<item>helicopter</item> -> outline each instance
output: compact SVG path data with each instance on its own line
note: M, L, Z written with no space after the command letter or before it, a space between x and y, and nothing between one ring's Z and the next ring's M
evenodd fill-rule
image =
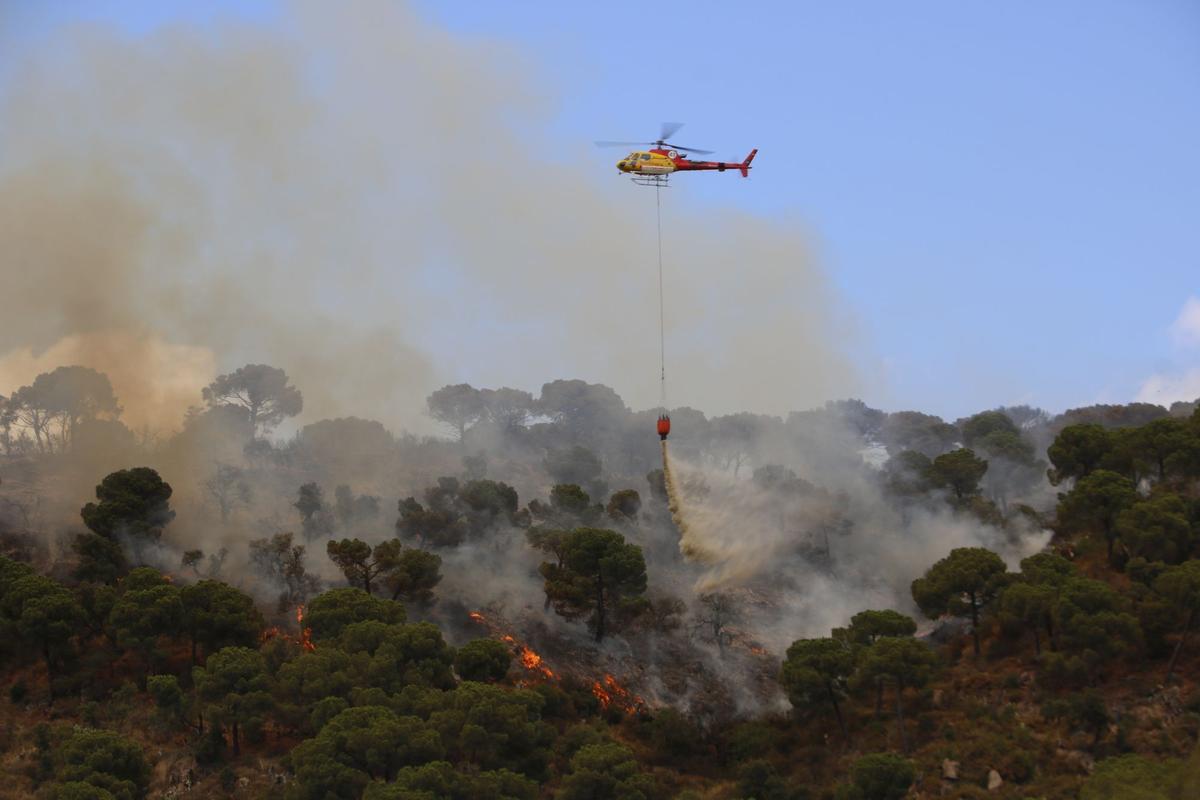
M662 123L659 139L650 142L595 141L596 146L605 147L640 145L654 145L649 151L633 151L616 163L620 173L629 174L636 184L661 186L667 185L672 173L686 171L725 171L732 168L740 171L742 177L747 177L757 150L753 148L743 161L739 163L692 160L682 153L693 153L699 155L707 155L714 152L672 144L668 141L684 124L683 123Z

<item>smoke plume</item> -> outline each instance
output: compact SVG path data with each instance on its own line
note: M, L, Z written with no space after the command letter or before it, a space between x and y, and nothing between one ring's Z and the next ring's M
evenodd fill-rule
M624 409L654 407L658 390L658 283L653 198L572 142L546 140L557 102L537 71L500 45L453 36L420 18L404 2L366 1L351 6L297 1L277 21L169 28L136 37L100 27L62 29L5 74L0 91L0 395L63 363L92 367L109 375L131 429L182 430L157 448L131 443L79 457L67 480L46 481L66 533L104 471L146 463L162 471L182 512L166 533L161 564L177 568L183 549L230 550L225 572L253 588L245 542L297 527L296 490L306 481L370 494L383 510L370 522L376 539L391 536L396 501L462 469L468 447L389 434L430 428L424 398L445 382L531 389L559 377L581 378L617 389L616 410L555 429L605 451L605 477L617 489L638 485L655 458L651 438L625 436L638 417ZM896 509L856 453L863 441L819 424L804 442L756 441L747 464L787 466L819 490L787 502L753 482L729 474L679 425L676 461L661 449L674 526L656 510L624 530L647 549L651 585L694 609L707 592L743 592L746 628L777 655L798 635L823 635L865 607L909 607L908 582L954 546L984 543L1014 559L1038 543L947 512ZM668 372L678 420L742 411L782 414L854 392L856 378L839 346L854 334L794 219L769 220L688 203L689 179L746 183L728 174L682 176L663 197ZM444 595L587 639L582 629L545 611L536 554L508 530L445 555ZM304 395L303 423L334 417L325 430L255 456L234 414L184 415L213 377L249 363L282 367ZM497 437L492 477L520 486L523 502L550 494L544 419ZM231 465L251 489L243 507L213 511L213 480ZM311 567L330 581L340 580L317 534L309 542ZM690 639L638 638L666 664ZM752 696L725 655L719 634L711 668Z
M831 628L845 625L853 614L868 608L894 608L919 616L910 596L910 582L957 547L984 547L998 553L1015 570L1021 559L1044 548L1051 533L1013 518L1002 528L953 510L944 503L907 505L886 494L875 470L863 462L853 464L846 461L851 434L826 421L830 441L819 445L810 440L804 448L777 448L771 455L805 479L809 489L777 491L754 480L737 480L725 470L677 458L663 459L670 468L670 509L681 551L690 563L672 576L691 584L675 589L685 596L700 597L708 593L750 590L771 597L765 607L750 613L754 635L777 653L797 638L827 635Z
M174 425L196 390L215 374L253 361L281 366L304 388L307 420L353 413L412 428L424 427L423 398L442 381L537 386L549 376L571 374L611 384L637 405L654 403L656 287L651 196L580 159L579 143L549 142L536 132L552 118L555 99L534 71L500 46L450 36L399 3L357 3L352 14L322 3L296 3L276 22L168 28L137 38L97 27L61 30L9 72L0 109L0 235L6 266L0 301L0 392L59 355L110 374L134 424ZM849 390L853 377L833 342L843 339L829 289L793 222L772 222L733 212L676 208L670 195L665 198L669 341L675 398L716 411L746 408L782 411Z

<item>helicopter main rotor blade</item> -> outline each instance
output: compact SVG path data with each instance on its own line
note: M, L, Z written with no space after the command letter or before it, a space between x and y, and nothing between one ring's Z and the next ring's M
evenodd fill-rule
M705 150L675 145L668 143L663 144L677 150L689 152L701 155L706 155L711 154L716 151Z
M663 122L661 127L660 140L667 140L672 136L682 127L684 123L676 122Z
M675 145L669 142L662 140L651 142L600 140L595 140L594 145L600 147L629 147L656 146L670 148L681 151L689 152L701 155L707 155L715 152L706 150ZM667 123L676 126L673 130L677 130L682 125L678 123Z

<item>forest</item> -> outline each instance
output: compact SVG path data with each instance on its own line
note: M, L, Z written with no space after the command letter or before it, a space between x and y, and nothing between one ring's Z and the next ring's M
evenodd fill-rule
M632 411L612 388L579 380L552 380L540 392L450 384L429 394L426 409L441 435L396 434L374 420L346 416L299 425L304 391L279 367L250 363L209 383L174 430L130 429L108 375L82 366L62 366L0 396L0 797L69 800L218 797L294 800L524 800L1024 798L1182 798L1200 795L1200 518L1200 411L1196 403L1099 405L1053 414L1029 406L1001 407L951 421L917 411L886 412L849 399L781 417L672 408L671 464L681 508L671 510L653 410Z

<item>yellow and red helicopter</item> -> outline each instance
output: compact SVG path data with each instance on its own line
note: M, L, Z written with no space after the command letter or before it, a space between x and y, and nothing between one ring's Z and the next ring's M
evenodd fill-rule
M629 174L635 183L658 186L667 185L670 175L676 172L689 171L714 171L739 170L743 178L747 177L757 150L753 148L741 163L729 162L695 161L682 154L686 152L701 155L709 155L710 151L676 145L666 141L682 127L683 123L663 123L659 139L651 142L596 141L595 145L603 147L641 145L654 145L647 151L633 151L619 161L616 166L620 172Z

